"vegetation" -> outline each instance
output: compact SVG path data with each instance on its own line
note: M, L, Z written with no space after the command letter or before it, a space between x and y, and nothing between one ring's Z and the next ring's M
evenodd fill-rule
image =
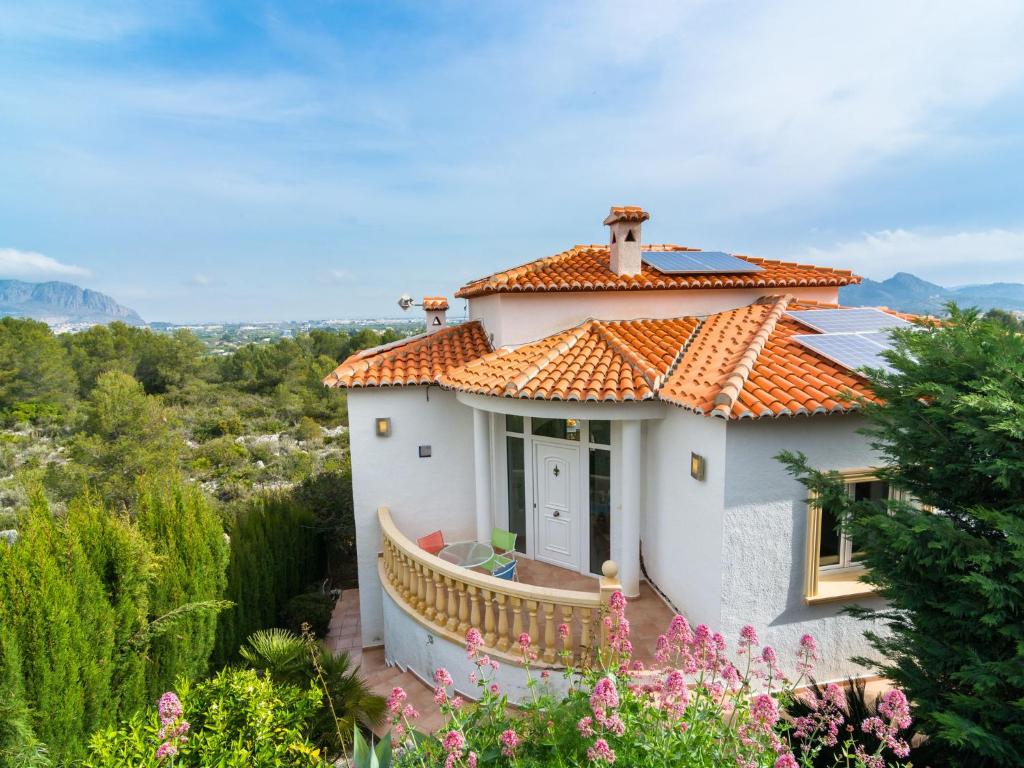
M951 765L990 766L1024 765L1024 626L1020 621L1024 598L1024 336L999 319L987 320L975 313L951 307L948 323L897 333L896 349L887 356L894 370L872 372L873 385L883 404L865 407L868 435L888 466L882 477L912 501L893 499L882 505L850 501L836 475L814 471L799 454L782 457L805 485L839 510L851 535L865 554L866 578L889 603L885 609L858 613L881 621L888 630L870 636L882 660L873 662L879 671L909 693L920 727Z
M469 681L477 687L478 703L467 703L452 692L453 680L445 668L435 670L435 697L447 720L446 725L430 738L411 733L417 714L408 704L403 689L395 689L386 704L393 723L391 737L400 747L388 758L399 768L514 766L521 768L624 765L653 765L680 768L721 768L726 765L753 768L796 768L809 765L824 744L841 744L841 758L833 764L849 768L884 768L888 757L907 758L910 748L897 734L911 724L907 700L898 690L887 693L879 707L880 716L850 726L879 735L881 744L871 751L839 732L844 728L842 689L831 684L806 717L788 720L781 716L782 707L795 701L795 690L813 668L818 646L810 635L802 637L795 657L802 676L791 682L781 676L775 649L759 646L754 627L743 627L733 659L728 656L724 638L703 625L693 628L679 615L658 642L658 660L662 668L652 673L633 663L623 596L616 592L604 621L609 645L587 669L574 669L566 656L568 693L558 696L550 685L547 671L535 677L529 666L536 658L528 633L519 638L519 650L527 667L527 700L519 713L512 713L496 681L497 663L481 653L482 637L474 628L467 633L467 654L477 667ZM801 761L794 755L790 742L800 745Z
M83 768L154 768L167 765L169 760L179 768L249 768L253 766L273 766L277 768L320 768L328 765L321 752L306 736L310 722L321 707L319 692L311 685L304 688L278 684L249 670L228 669L202 682L180 681L176 688L178 696L171 693L161 697L159 709L136 713L120 726L104 728L93 736Z
M321 689L323 696L323 707L312 725L317 741L338 751L344 751L355 725L371 727L381 722L384 712L384 699L371 693L352 667L348 653L332 654L308 632L298 635L287 630L271 629L255 633L241 651L241 655L251 668L265 672L275 682L305 687L313 683Z
M163 726L143 711L176 683L194 728L179 765L320 765L322 758L310 740L330 741L320 699L371 720L374 702L323 697L308 685L280 685L253 672L230 671L208 680L209 672L237 658L237 648L253 631L291 621L314 621L323 632L332 596L325 565L330 552L334 571L352 577L345 559L354 560L343 394L322 388L321 379L338 361L360 347L394 339L394 334L363 331L355 335L322 331L214 358L189 332L161 335L117 323L55 338L44 324L10 318L0 321L0 529L14 529L13 544L0 537L0 765L77 765L93 732L92 764L151 764L155 745L140 746ZM358 681L344 659L336 662L326 654L316 662L340 690ZM273 735L263 742L253 734L268 726Z
M325 574L325 542L312 509L280 492L252 499L237 509L230 522L228 533L232 543L226 597L234 606L221 614L215 658L220 664L235 660L239 649L250 635L258 629L277 626L282 623L291 598L301 593Z

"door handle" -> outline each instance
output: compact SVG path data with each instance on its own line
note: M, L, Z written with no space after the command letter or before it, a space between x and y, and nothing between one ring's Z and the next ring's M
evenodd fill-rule
M556 518L560 516L560 512L556 510L556 511L553 512L553 517L557 517Z

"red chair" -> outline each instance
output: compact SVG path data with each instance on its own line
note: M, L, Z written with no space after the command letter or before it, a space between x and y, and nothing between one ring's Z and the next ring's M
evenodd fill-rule
M436 555L445 547L445 543L442 531L438 530L418 539L417 544L423 549L432 555Z

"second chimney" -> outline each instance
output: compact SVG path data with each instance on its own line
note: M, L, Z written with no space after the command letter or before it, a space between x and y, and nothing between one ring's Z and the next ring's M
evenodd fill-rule
M649 214L638 206L613 206L603 223L610 227L609 268L616 274L622 276L640 275L642 262L641 255L641 224L650 218Z
M448 301L446 297L424 297L422 303L426 316L427 333L433 333L446 327L446 313L449 307Z

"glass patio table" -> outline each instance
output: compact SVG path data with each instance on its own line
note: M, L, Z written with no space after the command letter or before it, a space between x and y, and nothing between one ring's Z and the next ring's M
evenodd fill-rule
M448 562L467 568L476 568L489 561L494 555L493 547L488 544L472 541L461 541L449 544L438 552L438 557Z

